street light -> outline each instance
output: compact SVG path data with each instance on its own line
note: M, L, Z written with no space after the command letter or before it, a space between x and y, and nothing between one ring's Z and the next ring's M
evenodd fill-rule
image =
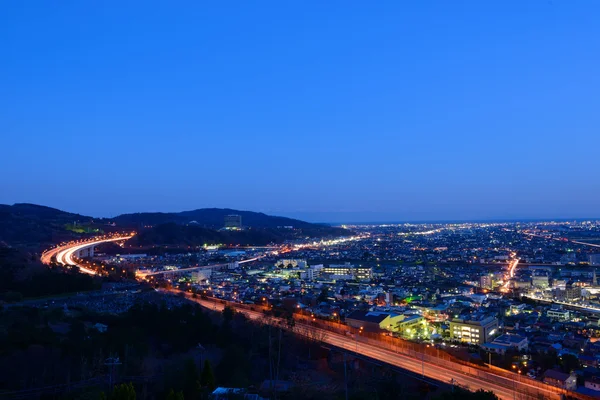
M514 400L516 400L516 381L517 379L520 375L522 371L520 369L516 372L518 373L513 380L513 396ZM512 368L516 370L517 368L518 367L514 364L513 363Z
M362 333L363 329L363 327L362 325L359 329L359 330L355 335L356 352L358 352L358 334Z
M425 348L425 343L422 343L422 378L424 378L424 362ZM431 346L427 345L426 347L428 348Z

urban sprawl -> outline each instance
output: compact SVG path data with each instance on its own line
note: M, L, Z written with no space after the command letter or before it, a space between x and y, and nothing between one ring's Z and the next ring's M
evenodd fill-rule
M353 236L324 240L302 240L264 247L242 247L223 244L191 248L187 253L152 256L127 249L120 255L102 254L101 247L79 259L91 268L120 268L132 274L141 284L201 297L222 300L249 307L287 310L313 320L346 326L349 332L389 336L439 349L471 363L488 364L558 387L591 395L600 394L600 341L600 304L598 278L600 263L600 221L563 221L559 222L353 225L345 226ZM123 312L127 303L111 289L111 296L102 296L103 310L111 311L110 301L118 302L113 312ZM240 217L227 216L224 229L243 229ZM128 286L127 298L137 295Z

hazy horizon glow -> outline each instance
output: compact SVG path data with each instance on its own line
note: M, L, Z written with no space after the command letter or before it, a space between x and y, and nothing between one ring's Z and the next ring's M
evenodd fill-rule
M596 161L600 140L600 24L600 3L589 0L476 1L453 2L428 0L416 2L279 2L226 4L187 2L181 7L154 1L41 3L33 7L21 2L0 5L0 37L4 48L0 65L2 145L0 203L31 202L92 216L107 216L140 211L179 211L209 207L242 209L327 222L461 220L600 217L600 180Z

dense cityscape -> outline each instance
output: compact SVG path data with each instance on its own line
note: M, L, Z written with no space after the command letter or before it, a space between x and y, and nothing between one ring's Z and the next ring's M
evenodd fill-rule
M264 324L271 324L320 342L336 344L333 335L342 335L344 357L365 357L387 360L373 355L369 346L403 348L424 364L414 366L398 358L391 363L417 374L468 390L488 389L489 385L475 385L461 375L440 375L432 366L446 357L458 366L469 366L499 373L494 391L500 397L532 397L531 382L543 383L534 396L552 397L552 390L575 397L600 396L600 343L600 303L596 269L600 266L600 221L536 221L532 222L344 225L347 235L320 239L297 239L260 246L244 246L218 243L172 248L164 254L142 254L132 242L136 232L115 233L60 244L42 253L41 261L62 269L75 268L86 275L103 276L115 281L90 294L70 296L57 300L24 300L28 307L85 310L107 315L124 315L141 303L169 303L171 308L194 302L215 313L226 308ZM241 215L226 215L221 230L240 232L246 231ZM255 393L247 387L218 387L211 395ZM518 374L520 381L507 389L501 374ZM278 379L282 394L298 383L292 379ZM98 322L89 328L107 332L112 326ZM427 369L423 357L436 357ZM263 381L262 395L270 396ZM316 329L323 330L322 337L316 338Z

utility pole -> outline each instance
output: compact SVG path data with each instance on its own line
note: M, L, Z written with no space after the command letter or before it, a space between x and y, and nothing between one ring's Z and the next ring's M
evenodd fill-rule
M422 377L424 380L424 359L425 347L424 343L422 343Z
M109 373L109 393L112 392L113 388L114 374L114 370L116 365L120 365L122 364L119 359L118 357L109 357L111 358L107 358L104 364L110 368Z
M348 353L344 352L344 369L345 387L345 400L348 400L348 388L347 371L347 363L346 358L347 354Z

